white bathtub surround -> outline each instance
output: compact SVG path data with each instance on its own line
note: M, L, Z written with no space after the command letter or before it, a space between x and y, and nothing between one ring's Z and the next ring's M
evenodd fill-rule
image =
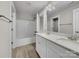
M35 28L35 21L31 21L23 20L17 20L16 25L16 35L17 39L16 40L15 47L20 47L18 46L26 45L32 43L36 42L35 41L35 34L34 36Z
M74 51L79 53L79 43L71 40L69 39L66 38L68 37L57 35L53 35L55 34L50 35L43 33L37 33L37 35L40 35L42 37L46 38L46 39L51 41L52 42L58 43L57 44L67 48Z
M29 38L17 39L15 43L15 47L14 48L26 45L33 43L35 43L35 37L30 38L29 36Z

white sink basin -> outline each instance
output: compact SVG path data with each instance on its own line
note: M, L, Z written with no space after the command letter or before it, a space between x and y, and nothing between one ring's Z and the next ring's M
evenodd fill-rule
M49 34L49 37L52 39L59 39L64 38L62 39L67 39L67 37L65 36L61 36L57 35Z

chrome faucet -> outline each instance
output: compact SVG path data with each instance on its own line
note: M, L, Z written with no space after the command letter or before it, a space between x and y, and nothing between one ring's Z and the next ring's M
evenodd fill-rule
M68 38L72 40L76 41L79 37L77 34L74 34L69 37Z

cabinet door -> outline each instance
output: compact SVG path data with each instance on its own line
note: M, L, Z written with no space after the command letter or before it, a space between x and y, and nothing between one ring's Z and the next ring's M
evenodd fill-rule
M56 51L62 58L69 58L76 57L74 58L78 57L79 57L79 56L75 55L77 54L72 53L73 51L72 52L68 50L67 49L55 44L54 47L55 45Z
M36 49L38 53L40 56L41 57L43 58L46 57L46 39L45 39L42 37L38 35L36 37Z
M40 40L40 36L36 35L36 51L37 51L40 56L41 54L41 49Z
M54 45L55 44L51 45L51 42L47 40L47 58L60 58L60 57L56 51L56 47L55 49Z
M55 51L48 48L47 49L47 58L60 58L60 57Z
M78 56L75 54L74 54L70 51L69 51L66 49L58 45L53 43L54 42L48 41L47 42L47 43L49 47L49 49L50 47L52 51L55 51L56 55L57 53L59 57L64 58L69 58L72 57L70 58L74 57L79 57L79 56Z
M41 43L41 56L42 58L46 58L46 47L47 49L46 44L46 39L41 37L40 41Z

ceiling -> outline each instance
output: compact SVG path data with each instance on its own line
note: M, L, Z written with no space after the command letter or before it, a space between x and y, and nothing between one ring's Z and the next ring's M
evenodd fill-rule
M54 5L55 9L55 10L52 9L51 13L49 10L49 17L52 13L53 14L60 11L61 10L62 10L69 7L71 5L76 4L76 2L68 1L51 1L53 2L45 1L15 1L14 3L16 10L16 15L18 19L23 19L32 20L36 14L36 13L40 11L47 5L50 5L51 4L51 9ZM50 4L49 4L49 3L50 3Z
M48 17L51 17L53 13L54 14L55 14L64 10L73 6L77 4L79 4L79 2L77 1L54 1L56 2L52 2L51 5L52 7L50 8L55 7L55 8L50 11L49 9L48 11Z
M15 1L14 4L16 9L17 17L20 17L24 19L28 18L32 18L36 13L45 7L48 3L48 1Z

